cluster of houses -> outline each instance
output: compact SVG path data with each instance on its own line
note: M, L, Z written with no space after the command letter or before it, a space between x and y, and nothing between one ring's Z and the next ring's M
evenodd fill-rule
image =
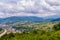
M7 30L7 34L12 33L23 33L25 31L23 30L18 30L14 28L10 27L4 27L2 28Z

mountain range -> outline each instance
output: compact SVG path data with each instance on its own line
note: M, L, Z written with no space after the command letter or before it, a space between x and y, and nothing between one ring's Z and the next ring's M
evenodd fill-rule
M60 21L60 18L48 18L44 17L46 18L41 17L29 16L14 16L12 17L4 18L0 18L0 24L13 24L17 22L25 21L32 22L41 22L52 21L52 22L56 21Z
M26 21L37 22L42 22L43 20L43 18L32 16L26 17L28 16L19 16L21 17L17 16L13 16L13 17L4 18L0 18L0 24L12 24L17 22Z

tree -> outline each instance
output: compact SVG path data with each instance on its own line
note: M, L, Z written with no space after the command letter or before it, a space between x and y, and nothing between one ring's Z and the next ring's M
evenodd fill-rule
M60 30L60 23L59 23L55 25L54 24L53 29L57 31L58 30Z

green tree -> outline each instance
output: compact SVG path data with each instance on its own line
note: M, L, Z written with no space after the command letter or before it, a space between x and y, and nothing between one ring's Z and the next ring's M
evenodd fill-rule
M59 23L55 25L54 24L53 29L57 31L58 30L60 30L60 23Z

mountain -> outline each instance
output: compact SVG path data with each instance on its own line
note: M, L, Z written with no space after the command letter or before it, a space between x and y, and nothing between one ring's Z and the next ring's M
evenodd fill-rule
M4 18L0 18L0 23L3 19Z
M49 22L53 21L51 22L60 21L60 16L59 15L56 15L52 16L44 17L45 21L51 21Z
M42 17L30 16L14 16L12 17L4 18L0 18L0 24L13 24L19 22L23 22L27 21L28 23L39 22L51 22L60 21L60 18L55 16L54 18L54 16L50 17L46 17L42 18ZM56 17L56 18L55 19L55 17Z
M48 16L43 18L46 19L51 19L52 18L53 19L60 18L60 15L55 15L53 16Z
M12 24L17 22L26 21L38 22L42 22L43 20L44 19L40 17L30 16L15 16L11 17L5 18L4 19L0 21L0 24Z
M51 20L52 22L56 21L60 21L60 18L55 18L57 19Z

